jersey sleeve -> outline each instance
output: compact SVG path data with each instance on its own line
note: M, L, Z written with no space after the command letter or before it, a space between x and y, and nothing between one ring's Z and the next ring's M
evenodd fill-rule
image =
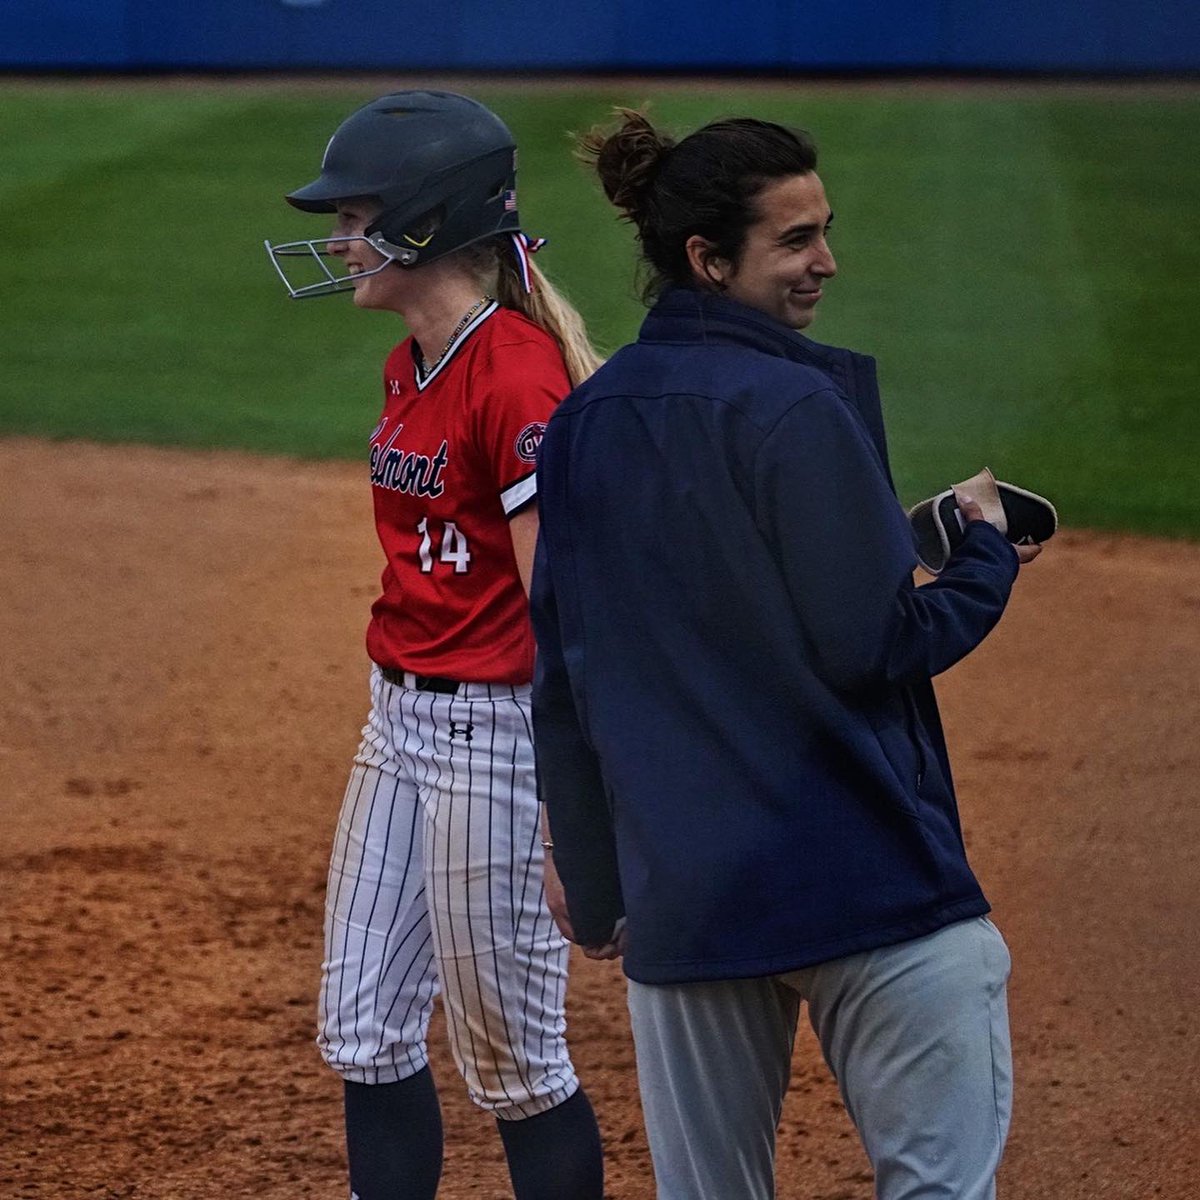
M571 388L558 346L547 336L543 339L531 339L501 343L492 348L483 372L475 379L472 391L472 437L484 469L494 485L506 516L512 517L536 497L536 463L538 449L551 413Z

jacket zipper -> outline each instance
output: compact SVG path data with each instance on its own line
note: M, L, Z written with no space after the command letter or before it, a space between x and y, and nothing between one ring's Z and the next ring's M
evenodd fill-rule
M916 751L918 764L916 779L916 789L919 794L923 785L927 766L924 748L918 733L918 727L919 723L916 709L916 705L909 688L905 686L903 693L910 738Z

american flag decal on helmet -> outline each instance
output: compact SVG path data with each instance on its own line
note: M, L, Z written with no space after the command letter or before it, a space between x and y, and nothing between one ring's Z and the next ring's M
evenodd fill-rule
M516 189L505 189L504 194L504 199L503 203L505 211L515 211L517 207Z

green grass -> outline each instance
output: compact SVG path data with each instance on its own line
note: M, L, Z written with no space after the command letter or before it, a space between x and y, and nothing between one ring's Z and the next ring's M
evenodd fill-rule
M989 464L999 475L1052 496L1065 523L1200 537L1197 303L1193 296L1200 273L1200 98L1016 93L1009 100L967 92L750 90L660 91L649 83L635 93L592 86L569 92L477 89L512 125L522 146L522 209L528 228L551 239L539 261L579 305L600 344L611 349L635 335L640 316L632 237L570 155L568 133L602 119L612 104L651 101L658 120L683 132L715 116L745 112L805 125L823 146L822 171L835 211L840 276L829 288L812 335L878 356L898 487L912 501ZM356 312L347 297L290 302L269 265L261 240L318 235L325 223L284 206L281 193L312 177L333 124L372 93L369 87L169 90L74 85L27 87L0 84L0 137L6 149L0 188L8 239L0 275L0 432L247 449L310 456L357 456L376 418L382 354L403 331L394 317Z

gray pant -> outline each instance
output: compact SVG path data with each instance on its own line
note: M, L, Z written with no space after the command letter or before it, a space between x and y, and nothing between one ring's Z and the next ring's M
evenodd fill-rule
M811 1023L874 1169L879 1200L991 1200L1011 1114L1012 1074L1005 988L1011 962L1001 935L986 917L959 922L921 938L773 977L674 985L629 984L629 1002L643 1108L660 1200L768 1200L775 1195L774 1167L775 1135L786 1090L800 1003L807 1000Z

